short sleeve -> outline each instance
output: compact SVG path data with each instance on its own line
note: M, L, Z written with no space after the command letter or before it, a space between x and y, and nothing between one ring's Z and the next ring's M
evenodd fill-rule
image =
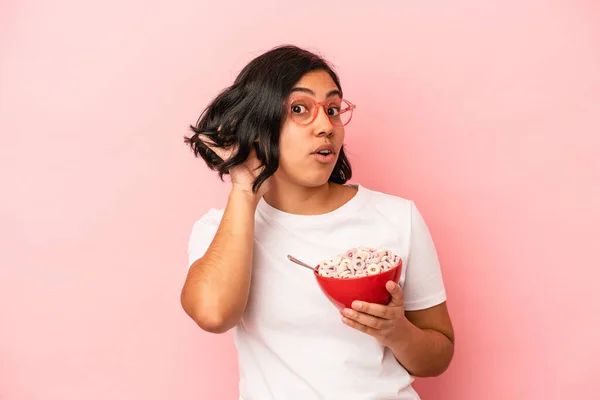
M446 301L446 293L443 280L441 268L436 249L429 230L423 218L414 203L411 202L411 223L410 246L406 270L406 278L403 287L405 310L410 311L420 310L432 307Z
M188 269L197 260L203 257L214 238L218 229L222 215L222 211L211 209L193 224L190 236L188 242Z

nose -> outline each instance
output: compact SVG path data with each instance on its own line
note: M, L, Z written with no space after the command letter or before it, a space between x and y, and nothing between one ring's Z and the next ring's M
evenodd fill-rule
M325 135L330 137L333 133L333 126L326 112L325 107L319 106L317 110L317 116L314 122L314 129L316 134L320 136Z

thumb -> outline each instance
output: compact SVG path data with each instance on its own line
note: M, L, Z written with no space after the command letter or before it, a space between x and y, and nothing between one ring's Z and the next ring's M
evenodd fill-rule
M398 306L403 305L403 294L402 290L399 285L395 282L391 280L386 283L386 288L391 295L391 297L390 301L387 305L394 306Z

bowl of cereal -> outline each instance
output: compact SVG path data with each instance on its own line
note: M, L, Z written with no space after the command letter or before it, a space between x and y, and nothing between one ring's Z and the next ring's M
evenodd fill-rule
M398 283L402 269L402 259L390 250L385 248L376 249L363 247L349 249L344 253L328 259L323 260L313 269L318 284L323 292L338 309L351 308L352 302L356 300L384 305L388 303L391 297L386 288L386 283L391 280Z

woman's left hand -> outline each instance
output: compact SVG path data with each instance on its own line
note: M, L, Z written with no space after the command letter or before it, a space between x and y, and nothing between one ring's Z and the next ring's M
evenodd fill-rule
M352 309L345 308L341 310L342 320L345 324L353 328L373 336L381 345L389 347L401 340L403 333L409 332L408 327L410 323L404 313L404 307L403 294L399 285L391 280L386 283L386 289L391 293L391 299L387 305L376 304L359 301L352 302Z

